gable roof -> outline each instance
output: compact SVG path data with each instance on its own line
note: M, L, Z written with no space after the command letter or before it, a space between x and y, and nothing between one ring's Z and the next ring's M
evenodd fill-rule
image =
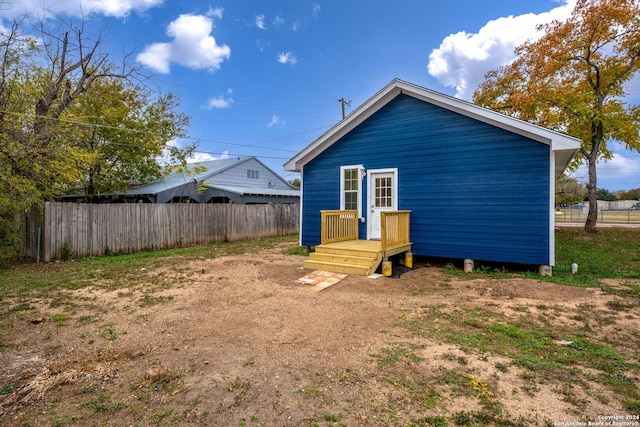
M358 107L348 116L334 126L289 160L284 165L284 170L300 172L302 167L324 151L399 95L403 94L500 128L545 144L550 146L555 153L555 175L557 179L563 172L580 145L579 139L500 113L488 109L466 101L456 98L398 79L394 79L377 93Z
M196 163L187 165L187 170L182 172L172 172L165 177L159 180L127 189L125 194L130 195L155 194L173 188L184 185L189 182L202 182L206 181L215 175L249 160L254 157L233 157L235 158L221 159ZM207 169L202 172L195 172L194 168L188 166L202 166Z
M129 189L122 194L131 195L142 195L157 194L164 191L180 187L192 182L202 183L207 187L217 188L240 194L278 195L295 196L299 195L299 190L288 183L272 170L254 156L247 156L245 157L237 157L200 162L188 165L187 170L180 172L173 172L169 174L161 180L141 185ZM217 184L209 183L214 176L249 161L255 161L281 180L288 188L279 190L254 186L244 186L239 183L231 189ZM190 165L207 168L202 172L198 172Z

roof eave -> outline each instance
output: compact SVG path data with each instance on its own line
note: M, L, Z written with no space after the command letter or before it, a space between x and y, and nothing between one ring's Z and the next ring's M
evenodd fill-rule
M577 150L580 146L580 141L570 136L512 117L496 112L469 102L448 96L395 78L387 85L346 117L306 147L284 164L284 169L289 171L300 172L302 167L350 131L372 115L393 98L402 93L406 94L420 100L481 121L550 146L553 151L568 150Z

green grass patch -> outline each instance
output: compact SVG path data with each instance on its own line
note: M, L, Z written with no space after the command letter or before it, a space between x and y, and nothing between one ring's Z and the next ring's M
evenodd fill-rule
M380 369L388 365L395 365L399 363L410 364L416 364L424 359L420 356L416 355L412 350L412 345L408 343L395 343L391 346L382 348L379 353L370 355L371 361L375 363Z
M544 278L544 280L580 286L597 286L602 278L640 278L640 229L608 228L602 228L595 234L587 233L581 228L564 227L556 235L556 265L553 270L553 276ZM578 270L577 274L572 274L571 269L572 262L578 264Z
M578 381L588 375L583 372L584 368L595 369L607 380L611 389L632 406L640 400L640 396L634 384L624 380L623 373L638 370L634 363L628 363L622 355L610 346L593 338L575 332L570 334L562 330L554 330L552 325L538 323L526 317L515 320L483 308L477 307L472 309L447 311L438 306L424 307L416 316L404 319L399 323L416 336L451 343L470 354L481 354L488 353L508 357L513 365L526 369L531 377L539 381L554 382L565 382ZM402 347L392 347L383 350L376 360L380 366L402 360ZM464 381L456 373L446 372L439 379L439 383L460 386ZM503 372L507 371L508 365L502 364L499 370Z
M114 413L129 406L127 403L119 401L117 402L109 402L112 395L112 393L103 390L98 396L93 399L80 403L80 407L90 410L94 414L106 413L109 414Z
M443 269L444 273L461 278L474 279L481 277L489 277L497 279L513 277L520 275L538 280L583 287L601 287L601 279L634 279L640 277L640 229L614 228L602 228L596 233L587 233L580 227L563 227L555 236L556 264L553 268L553 276L540 276L536 266L527 271L520 265L510 265L509 270L504 266L494 263L481 264L471 273L465 273L453 264L446 264ZM620 289L602 288L607 292L617 294L624 297L631 297L640 303L640 286L632 284L625 288ZM578 271L573 275L571 266L573 263L578 264Z

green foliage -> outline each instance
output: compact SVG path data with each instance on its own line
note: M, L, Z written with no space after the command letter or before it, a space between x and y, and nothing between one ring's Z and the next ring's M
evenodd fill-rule
M168 154L166 161L185 163L188 156L192 154L195 146L180 148L168 145L170 141L186 136L186 129L189 121L188 117L177 111L179 100L171 93L156 97L149 90L121 78L103 78L95 82L83 97L77 99L69 108L66 115L67 119L61 126L66 127L69 133L73 133L77 148L84 154L76 166L81 174L77 184L84 189L84 194L89 201L94 195L126 190L132 183L143 183L160 178L163 173L164 165L157 160Z
M586 187L573 178L564 175L558 179L556 183L556 188L555 201L556 205L566 205L582 201L584 200L587 193Z
M506 66L488 73L485 81L474 94L474 102L519 118L575 136L583 142L574 159L573 168L585 160L589 166L588 198L590 202L590 209L585 228L589 231L595 231L597 223L596 195L597 183L596 165L599 159L611 159L613 155L607 143L615 139L631 150L640 150L640 118L638 105L630 105L624 101L625 85L640 69L640 58L637 47L640 42L640 5L637 1L615 0L578 0L570 17L563 21L554 21L541 27L542 37L534 41L528 41L516 48L517 59Z
M80 184L89 194L120 189L132 182L141 182L161 176L164 165L157 160L164 155L166 160L184 163L195 147L174 147L170 142L185 135L188 117L176 110L180 102L171 94L156 96L141 86L132 83L134 69L125 63L120 69L110 62L102 39L89 40L83 31L83 22L78 26L68 23L60 26L62 34L49 33L41 25L41 33L36 37L23 34L19 21L14 21L9 29L0 35L0 187L0 263L5 263L21 253L14 226L15 216L58 197Z
M596 191L596 196L598 200L610 201L614 201L618 199L616 195L612 192L606 189L598 188Z
M616 192L616 195L619 200L640 200L640 188L636 188L626 191L620 191Z

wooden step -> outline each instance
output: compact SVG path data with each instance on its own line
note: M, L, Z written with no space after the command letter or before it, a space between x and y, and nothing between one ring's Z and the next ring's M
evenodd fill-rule
M377 258L377 254L374 253L373 256L366 257L358 256L354 256L350 254L340 254L330 253L314 252L309 254L309 259L315 261L329 262L336 263L359 265L367 266L372 264Z
M372 258L372 259L377 257L380 251L372 250L361 249L339 248L319 245L315 247L315 253L325 253L339 255L345 255Z
M303 262L303 267L306 269L319 270L332 272L366 276L373 274L377 268L378 264L374 266L370 265L361 265L340 263L323 261L318 261L310 259Z

